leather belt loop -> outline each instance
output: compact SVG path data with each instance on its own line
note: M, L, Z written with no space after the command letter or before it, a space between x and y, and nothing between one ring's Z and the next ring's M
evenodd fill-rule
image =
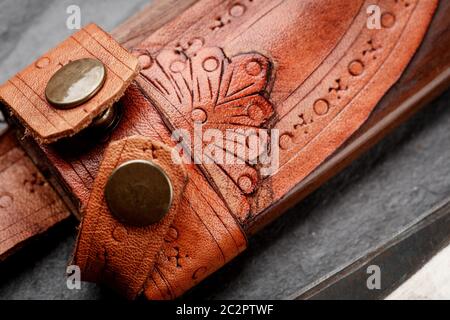
M83 216L73 263L80 267L83 280L105 283L129 299L134 299L143 289L146 280L153 267L166 235L179 207L180 198L187 180L187 175L183 165L175 165L171 159L171 149L164 145L139 136L133 136L110 144L108 148L94 184L88 205ZM105 201L104 190L108 179L113 170L123 163L135 159L151 161L161 167L167 174L173 185L173 204L164 218L158 222L144 227L129 225L122 223L111 214Z
M166 145L141 136L133 136L111 143L107 148L90 196L88 204L83 217L72 264L80 266L82 280L106 284L128 299L133 299L142 292L149 299L173 299L179 296L232 259L245 249L247 245L246 237L239 224L217 196L205 183L197 169L189 166L189 180L184 165L173 163L171 149ZM173 185L173 198L172 205L163 219L156 223L145 227L127 225L121 222L110 213L104 195L104 188L111 173L124 162L136 159L151 161L164 170Z

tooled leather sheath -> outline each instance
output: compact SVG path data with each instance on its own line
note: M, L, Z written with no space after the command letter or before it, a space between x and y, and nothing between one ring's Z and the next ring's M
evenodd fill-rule
M176 145L170 135L177 129L192 130L194 120L202 122L205 128L215 128L223 131L229 128L258 128L278 130L279 165L271 175L263 175L260 167L249 165L192 164L186 166L188 180L179 201L178 212L166 234L159 254L142 288L148 299L173 298L180 295L242 251L246 244L244 230L261 212L269 210L343 144L365 121L381 97L399 77L421 41L438 1L396 0L362 1L292 0L281 1L257 0L227 1L201 0L176 19L164 26L131 50L138 59L142 69L136 80L127 90L121 104L124 111L123 118L109 140L81 153L75 153L53 146L42 147L54 169L60 174L68 188L89 212L89 194L99 192L94 181L108 145L133 135L140 135L169 146ZM100 242L98 248L90 253L93 259L105 259L111 268L126 273L116 258L103 254L115 246L112 242ZM368 28L367 23L367 8L375 3L381 10L380 28ZM87 251L79 242L78 251ZM108 237L114 239L113 232Z

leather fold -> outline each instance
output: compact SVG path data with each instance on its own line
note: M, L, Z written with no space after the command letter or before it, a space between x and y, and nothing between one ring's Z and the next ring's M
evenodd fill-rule
M110 35L94 24L89 24L46 53L6 82L0 86L0 101L5 103L9 112L17 119L38 142L45 144L51 143L63 138L73 136L91 124L94 119L120 99L131 82L139 72L139 66L138 59L117 43ZM45 90L48 82L55 72L68 63L83 58L93 58L102 62L106 69L106 80L102 87L93 98L75 108L62 110L54 108L46 99Z
M73 263L81 268L82 280L104 283L128 298L132 299L142 292L146 280L155 263L159 251L179 208L180 199L187 180L187 174L182 164L177 165L172 162L170 148L147 138L136 136L132 136L111 144L108 148L94 184L88 205L83 215ZM173 185L174 196L172 205L165 217L157 223L143 227L127 225L120 222L111 214L105 201L104 190L107 181L114 169L125 162L136 159L143 160L148 160L160 166L167 174Z

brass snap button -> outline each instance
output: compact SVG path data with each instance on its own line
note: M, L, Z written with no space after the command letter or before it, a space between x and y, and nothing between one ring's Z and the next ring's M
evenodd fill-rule
M69 109L79 105L87 101L95 95L100 90L104 83L106 78L106 70L102 62L91 58L85 58L72 61L61 68L53 75L47 84L45 92L46 98L48 102L57 108L64 109Z
M122 115L119 105L116 103L104 111L98 116L94 119L89 127L92 130L96 132L107 133L114 129L120 120Z
M169 178L162 168L150 161L142 160L133 160L124 163L114 170L107 182L105 189L105 198L109 209L114 216L125 223L136 226L146 226L160 221L166 214L171 206L173 195L173 188Z

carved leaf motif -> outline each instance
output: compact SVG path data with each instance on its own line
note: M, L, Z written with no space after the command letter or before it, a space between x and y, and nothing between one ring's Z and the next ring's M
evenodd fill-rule
M156 58L151 68L142 71L143 75L158 92L158 100L156 104L160 112L172 129L185 129L192 133L194 129L194 122L201 122L203 133L208 129L219 129L226 141L221 143L209 141L209 151L214 154L214 149L219 149L229 157L234 160L232 164L212 162L199 164L201 168L213 186L220 192L232 211L243 218L248 214L249 206L246 195L253 193L258 185L259 177L258 170L247 161L257 156L263 149L251 150L247 140L242 141L233 136L230 142L241 143L246 150L246 156L243 160L236 152L225 148L227 138L226 131L231 130L240 134L247 129L262 129L274 113L273 105L264 97L270 66L269 59L259 54L241 54L228 59L220 48L212 48L203 48L190 58L180 52L172 50L163 50Z

